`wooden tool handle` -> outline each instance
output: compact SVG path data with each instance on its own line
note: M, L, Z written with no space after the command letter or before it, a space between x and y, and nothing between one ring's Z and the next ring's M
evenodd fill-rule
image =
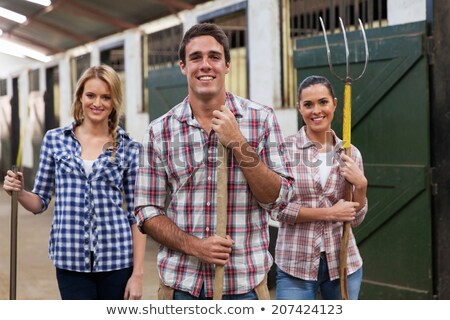
M343 232L340 249L340 264L339 268L340 280L340 285L341 299L345 300L349 300L347 273L347 259L349 238L351 226L349 222L344 222L343 227ZM345 150L345 154L351 158L351 87L350 83L346 83L344 87L344 98L343 121L343 146ZM346 181L345 190L345 201L352 201L353 195L353 186Z
M12 191L11 198L11 229L10 238L11 236L10 243L10 300L16 300L16 281L17 277L16 273L17 267L17 235L18 213L18 196L17 191ZM15 173L17 173L17 166L13 165L11 170Z
M228 197L227 190L228 186L227 165L227 148L219 142L218 145L218 161L219 161L217 177L217 217L216 234L222 237L226 238L227 220L227 201ZM215 265L215 272L214 284L213 299L216 300L221 300L222 298L224 279L224 265Z

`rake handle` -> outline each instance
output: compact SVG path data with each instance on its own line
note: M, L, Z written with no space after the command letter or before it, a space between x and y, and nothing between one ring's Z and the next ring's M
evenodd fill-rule
M12 191L11 198L11 216L10 249L10 300L16 300L16 288L17 272L16 274L17 268L17 236L18 214L18 196L17 191ZM13 164L12 169L13 173L17 173L17 166Z
M227 201L228 197L227 190L228 186L227 167L227 148L219 142L218 145L218 161L219 161L217 177L217 217L216 234L222 237L226 238L227 220ZM224 277L224 265L215 265L215 273L213 295L214 300L222 300Z

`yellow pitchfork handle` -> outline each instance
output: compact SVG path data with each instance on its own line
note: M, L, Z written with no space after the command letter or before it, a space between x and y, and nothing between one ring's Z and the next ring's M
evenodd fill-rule
M227 201L228 197L227 190L228 186L227 165L227 148L219 142L218 145L218 160L217 187L217 217L216 234L222 237L226 238L227 220ZM222 300L224 277L224 265L215 265L215 273L213 295L214 300Z
M332 74L338 79L344 82L344 99L343 122L343 146L347 156L351 157L351 83L360 79L365 74L369 59L369 52L367 40L361 19L358 19L364 42L365 52L365 60L364 67L359 76L352 78L350 74L349 57L349 49L344 25L342 20L339 16L339 20L344 40L346 61L346 78L341 77L334 71L331 59L331 54L330 47L328 43L326 29L322 18L318 17L323 31L327 52L328 63ZM345 300L349 299L348 293L347 276L347 261L348 245L351 226L349 222L344 222L343 227L343 235L341 240L340 257L340 282L341 298ZM344 197L346 201L352 201L353 195L353 186L346 181Z
M349 222L344 222L343 229L343 233L341 241L340 254L340 264L339 268L340 278L340 285L341 297L344 301L349 299L347 277L347 262L348 246L351 226ZM351 82L346 82L344 86L344 97L343 120L343 147L347 156L351 157ZM345 183L345 201L353 201L353 186L347 180Z

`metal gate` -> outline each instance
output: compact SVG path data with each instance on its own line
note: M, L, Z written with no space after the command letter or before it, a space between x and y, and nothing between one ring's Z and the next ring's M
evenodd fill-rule
M366 34L369 42L370 60L367 72L363 78L352 85L352 143L360 149L363 155L365 172L369 182L368 195L369 211L363 224L354 230L364 263L364 273L360 299L429 299L433 298L432 226L430 179L430 146L428 72L426 49L426 24L421 22L405 25L368 30ZM329 71L323 35L298 40L294 57L294 63L299 81L312 74L318 74L328 77L333 83L338 99L338 108L335 115L333 128L341 137L342 127L343 83L333 78ZM360 74L364 59L364 51L360 31L347 33L350 49L351 73ZM345 57L342 34L328 36L331 48L333 64L338 74L345 75Z

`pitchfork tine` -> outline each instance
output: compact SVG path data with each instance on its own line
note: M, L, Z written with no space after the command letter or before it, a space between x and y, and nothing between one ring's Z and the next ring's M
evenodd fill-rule
M365 62L363 70L359 76L352 80L350 73L349 52L347 37L344 25L342 20L339 16L340 25L343 35L345 48L346 68L346 77L344 78L339 76L334 70L331 58L331 54L330 47L328 42L327 35L323 19L319 17L320 22L323 32L327 51L327 55L329 67L331 72L335 77L344 82L350 82L359 80L364 74L366 70L368 64L369 58L369 53L367 40L362 21L358 19L363 38L365 47Z
M362 35L364 40L365 48L365 62L363 70L359 76L352 81L356 81L360 79L364 74L366 70L368 64L369 58L369 53L368 44L364 28L363 24L361 20L362 19L358 19Z
M326 46L328 62L331 73L337 78L342 81L344 81L344 79L339 76L334 70L333 65L331 59L331 53L327 37L326 32L326 30L323 21L321 17L319 17L319 18L323 32Z

